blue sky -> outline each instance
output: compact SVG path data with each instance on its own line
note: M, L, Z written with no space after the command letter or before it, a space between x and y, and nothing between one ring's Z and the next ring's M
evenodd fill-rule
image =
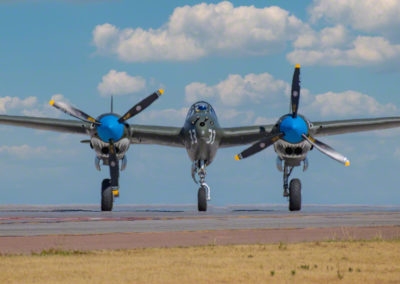
M288 89L295 63L302 64L302 93L300 112L312 121L399 115L400 101L400 35L399 4L393 1L251 1L219 2L181 1L76 1L0 1L0 114L70 118L47 105L52 97L72 103L93 116L109 111L109 93L115 94L115 111L123 113L139 100L160 87L165 88L165 94L147 110L130 121L139 124L183 126L186 109L197 99L207 99L215 108L222 126L252 125L273 122L288 111ZM2 184L1 204L42 204L99 203L101 180L108 176L108 168L96 172L93 162L95 154L87 145L78 143L86 136L69 135L12 127L0 126L3 135L0 145L0 169ZM399 175L400 161L399 130L382 131L320 138L349 158L352 164L347 168L315 151L309 153L310 168L304 174L298 167L292 175L303 180L303 203L333 204L344 203L359 204L400 205ZM185 150L158 146L133 145L128 152L128 166L121 176L121 197L116 204L184 204L196 202L197 189L190 177L190 162ZM272 148L239 163L232 158L246 147L219 150L215 160L208 170L207 182L212 187L212 205L268 203L285 203L282 194L282 174L275 169L276 155Z

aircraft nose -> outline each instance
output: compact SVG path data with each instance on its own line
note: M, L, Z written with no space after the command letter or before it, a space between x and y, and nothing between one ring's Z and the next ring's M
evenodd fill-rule
M210 142L215 139L214 136L215 131L214 128L214 123L211 121L207 119L208 120L201 119L196 123L195 128L196 133L199 140L208 144L212 143Z

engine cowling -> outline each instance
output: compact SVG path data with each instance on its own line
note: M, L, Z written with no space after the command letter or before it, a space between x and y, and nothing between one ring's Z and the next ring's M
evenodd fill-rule
M96 137L92 137L91 140L91 145L95 151L98 159L103 160L103 164L108 164L109 150L109 143L107 143ZM128 138L124 138L114 143L116 150L118 160L123 160L130 146L130 141Z
M282 139L275 142L274 147L275 151L280 159L285 161L289 166L298 166L306 159L307 155L311 148L311 145L306 141L302 141L298 143L290 143L286 141Z

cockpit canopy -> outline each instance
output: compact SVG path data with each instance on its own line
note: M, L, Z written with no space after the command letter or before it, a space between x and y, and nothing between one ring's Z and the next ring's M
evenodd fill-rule
M200 101L195 103L190 107L188 114L188 118L189 117L197 113L211 113L215 116L216 116L215 112L211 105L208 103L204 101Z
M196 103L194 106L194 108L196 112L203 111L207 111L208 109L208 107L209 105L205 103L201 102L200 103Z

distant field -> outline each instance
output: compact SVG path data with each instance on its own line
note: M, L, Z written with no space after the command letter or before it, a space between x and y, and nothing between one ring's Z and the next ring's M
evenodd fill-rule
M220 246L209 245L196 247L162 248L153 248L113 251L65 251L54 249L31 255L0 255L0 283L195 283L267 283L271 282L316 283L332 282L349 283L400 283L400 240L386 241L377 239L372 241L333 241L287 244L271 244Z

